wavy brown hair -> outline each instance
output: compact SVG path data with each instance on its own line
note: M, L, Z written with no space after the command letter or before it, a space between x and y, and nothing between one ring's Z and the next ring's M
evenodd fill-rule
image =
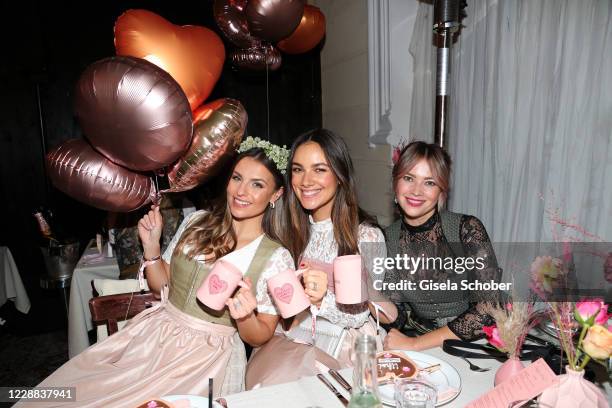
M205 255L208 263L212 262L235 250L237 239L232 222L232 215L227 200L225 189L222 195L216 200L211 209L193 218L185 229L174 252L185 250L188 257L194 257L198 255ZM273 176L275 184L275 191L285 186L285 180L274 162L267 157L263 149L259 148L252 148L238 155L226 180L226 186L237 164L244 158L249 157L254 159L266 167ZM280 233L283 229L282 204L283 200L282 195L276 203L276 210L268 207L265 211L262 223L262 229L267 236L285 246Z
M320 146L339 184L334 199L331 216L334 232L334 238L338 245L338 256L354 254L359 254L359 225L365 223L374 226L378 226L374 218L359 207L358 203L353 164L346 144L343 139L326 129L315 129L299 136L292 145L288 168L290 176L296 150L302 145L308 142L314 142ZM285 209L288 227L285 231L288 238L288 248L297 264L307 245L310 237L308 214L301 205L296 195L290 180L287 184L288 190Z

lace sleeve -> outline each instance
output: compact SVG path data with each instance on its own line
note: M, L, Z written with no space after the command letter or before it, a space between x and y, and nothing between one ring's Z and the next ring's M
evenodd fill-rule
M267 284L268 279L287 269L293 269L293 260L291 255L287 249L281 247L276 250L269 259L256 284L257 311L260 313L264 313L272 315L279 315L279 314L269 294Z
M176 232L172 239L168 245L162 256L162 258L166 263L170 264L172 255L176 246L186 227L194 218L200 215L204 214L205 210L201 210L192 213L185 217Z
M355 305L340 305L336 303L335 294L329 291L328 291L323 299L318 316L324 318L332 323L342 327L353 328L359 328L368 320L369 314L369 310L367 306L367 302Z
M488 235L484 226L475 216L464 216L461 223L461 239L466 257L483 258L485 267L481 269L474 269L470 271L470 280L489 281L501 281L501 270L498 266L494 251ZM493 319L482 310L483 302L494 302L499 301L499 293L492 291L478 291L470 293L471 307L448 324L449 329L461 339L470 341L483 336L482 326L492 324Z

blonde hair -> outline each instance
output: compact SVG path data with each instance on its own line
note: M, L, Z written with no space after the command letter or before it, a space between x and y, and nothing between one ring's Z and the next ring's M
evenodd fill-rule
M448 197L452 161L448 153L439 146L421 141L415 141L405 146L401 151L398 159L394 165L392 172L394 190L400 178L408 172L420 161L424 159L429 165L434 181L441 191L437 204L438 210L441 210L444 206Z

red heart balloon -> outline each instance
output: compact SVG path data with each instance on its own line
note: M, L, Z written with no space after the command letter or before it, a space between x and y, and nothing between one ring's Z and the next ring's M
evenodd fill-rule
M199 26L178 26L173 24L156 14L146 10L129 10L121 15L117 20L115 26L115 44L117 55L123 55L146 59L168 72L179 84L187 96L192 110L199 106L209 95L220 76L225 58L225 51L222 40L210 29Z

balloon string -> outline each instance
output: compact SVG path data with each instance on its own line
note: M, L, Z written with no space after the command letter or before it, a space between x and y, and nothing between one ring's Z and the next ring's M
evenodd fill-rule
M159 206L161 202L161 194L159 190L158 179L157 173L154 173L155 195L154 193L153 201L153 204Z
M268 62L266 57L266 64L265 62L266 70L266 98L267 120L267 139L269 142L270 138L270 114L269 93L269 77Z

